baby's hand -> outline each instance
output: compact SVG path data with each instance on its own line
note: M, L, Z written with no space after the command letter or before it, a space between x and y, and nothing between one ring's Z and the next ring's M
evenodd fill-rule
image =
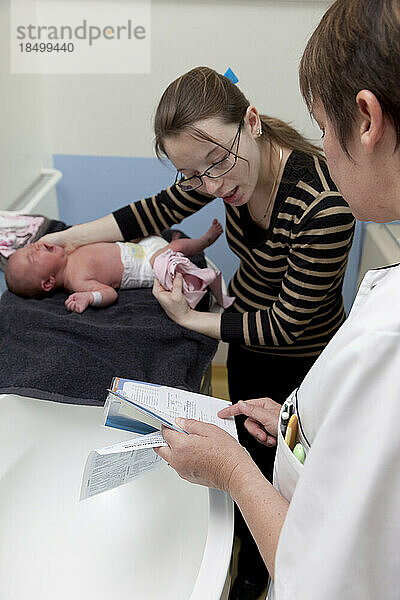
M65 302L67 309L72 312L82 313L93 301L93 296L91 292L77 292L70 295Z

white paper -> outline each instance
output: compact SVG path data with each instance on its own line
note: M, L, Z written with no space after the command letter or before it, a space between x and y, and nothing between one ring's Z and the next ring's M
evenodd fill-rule
M127 483L163 464L162 459L151 448L166 445L160 433L137 438L90 452L85 467L82 482L80 500L82 500L106 491Z
M217 414L219 410L232 404L224 400L175 388L125 381L119 390L131 400L146 407L170 422L175 423L177 417L189 418L217 425L237 439L236 425L233 417L228 419L220 419ZM116 399L115 404L110 394L107 400L107 406L110 414L120 413L129 416L131 409Z
M158 446L166 446L160 431L156 431L135 438L92 451L87 460L84 472L80 498L84 499L127 483L161 465L164 461L151 449ZM216 425L237 439L236 427L234 418L220 419L217 414L219 410L230 405L227 401L212 397L179 389L116 378L113 382L113 390L120 392L131 400L171 423L175 423L177 417L194 419ZM105 421L109 427L108 417L114 417L113 427L133 431L141 423L150 421L147 417L127 403L109 393L105 406ZM156 419L149 424L159 427L161 423ZM181 435L187 435L184 431Z
M114 453L127 452L133 450L139 450L145 448L150 448L163 446L167 446L167 444L164 440L160 432L156 432L143 436L141 436L115 444L99 449L94 450L100 454L110 454Z

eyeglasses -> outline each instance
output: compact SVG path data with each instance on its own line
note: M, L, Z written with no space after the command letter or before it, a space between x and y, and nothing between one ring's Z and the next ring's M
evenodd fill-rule
M227 155L219 161L213 164L200 175L186 178L179 170L176 175L175 184L184 191L189 191L197 189L203 185L203 177L218 178L226 174L233 169L236 164L238 157L237 153L239 148L241 129L244 120L241 120L233 141ZM236 152L232 151L236 143Z

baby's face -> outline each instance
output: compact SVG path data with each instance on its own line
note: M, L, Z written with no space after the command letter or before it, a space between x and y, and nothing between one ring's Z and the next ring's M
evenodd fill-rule
M55 275L61 267L65 265L67 258L65 251L63 247L38 241L16 251L10 258L10 262L14 271L19 274L17 275L23 282L40 289L42 281L46 281L51 275Z

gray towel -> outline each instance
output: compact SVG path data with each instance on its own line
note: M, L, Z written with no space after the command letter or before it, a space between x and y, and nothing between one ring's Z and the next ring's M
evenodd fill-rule
M120 291L117 303L106 309L88 308L83 314L69 313L63 305L67 295L63 290L43 299L23 299L7 291L0 298L0 393L11 393L60 402L94 405L103 405L106 395L106 390L114 376L146 381L195 391L199 390L202 377L216 350L218 344L215 340L180 327L170 320L154 298L150 289Z

